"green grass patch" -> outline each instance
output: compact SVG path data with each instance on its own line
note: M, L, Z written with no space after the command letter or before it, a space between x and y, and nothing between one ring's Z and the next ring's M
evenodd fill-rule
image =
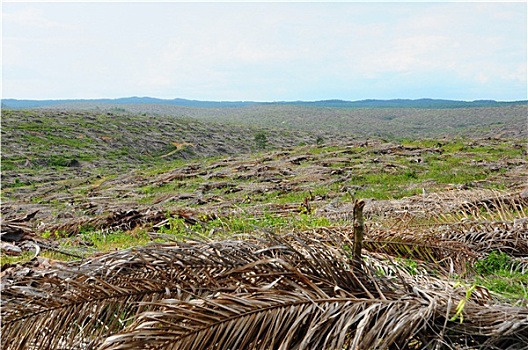
M342 149L342 147L336 146L323 146L321 147L315 147L310 149L309 152L309 153L314 155L330 153L338 151Z
M126 231L102 232L97 230L81 232L80 235L81 239L87 242L90 246L98 251L104 252L109 251L129 248L132 247L145 245L151 242L150 236L148 234L146 229L134 229L136 230Z
M499 271L494 274L485 276L477 276L475 280L476 283L485 287L490 290L503 296L512 301L525 299L528 304L528 275L519 272Z
M38 257L52 260L67 261L71 261L79 259L78 257L68 254L62 253L58 250L62 249L67 253L70 249L66 246L60 248L57 250L49 250L42 247ZM35 256L35 251L23 251L21 255L15 256L11 256L2 254L0 258L0 265L3 266L7 264L22 264L30 262Z
M501 252L493 251L484 259L478 260L475 265L475 270L478 274L475 279L476 283L485 287L492 291L500 294L509 299L514 300L526 299L528 302L528 274L517 271L515 262L508 254Z
M282 233L297 230L301 231L319 227L327 227L333 224L329 219L321 217L317 217L304 213L293 213L287 216L279 216L272 213L264 213L263 215L255 216L244 215L242 216L232 216L217 218L210 220L206 220L191 225L181 218L170 218L168 226L161 229L160 233L173 235L178 238L190 237L194 236L201 237L228 237L233 235L242 234L254 235L264 232Z

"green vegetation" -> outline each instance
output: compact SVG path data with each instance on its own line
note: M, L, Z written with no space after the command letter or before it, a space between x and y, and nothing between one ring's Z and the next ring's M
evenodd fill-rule
M284 233L294 231L303 231L315 228L331 226L332 222L326 218L318 217L304 213L291 214L287 216L279 216L266 212L258 216L239 215L220 218L208 219L192 224L188 224L185 219L177 217L171 217L167 227L163 227L159 232L182 238L187 237L214 237L219 238L224 237L229 237L233 235L245 235L256 236L266 233Z
M475 265L475 270L480 274L490 274L498 272L511 271L514 267L512 258L507 254L503 252L492 251L485 259L478 260Z
M476 283L484 286L491 291L498 293L512 300L517 300L524 298L528 303L528 274L521 271L511 256L504 252L492 251L486 258L476 262L475 266L475 270L478 274L475 279Z
M67 244L63 244L56 250L43 249L38 255L39 259L43 260L48 259L52 261L74 261L79 260L79 256L71 253L76 253L72 249L71 245ZM25 251L20 255L16 256L12 256L4 254L0 255L0 262L2 266L9 264L31 264L31 261L35 261L35 251ZM86 256L92 255L93 251L90 251L90 252L83 255Z
M264 149L267 147L268 142L266 133L263 132L259 132L255 134L254 138L256 145L257 149L263 150Z
M513 302L519 302L522 304L528 305L528 277L526 273L501 270L489 275L475 277L475 283L479 285L483 286L505 298Z
M122 231L104 232L96 230L89 230L89 229L82 232L79 237L84 243L84 244L89 246L96 251L105 252L145 245L151 242L148 232L144 229L138 229L124 232ZM66 240L63 246L67 249L72 244Z

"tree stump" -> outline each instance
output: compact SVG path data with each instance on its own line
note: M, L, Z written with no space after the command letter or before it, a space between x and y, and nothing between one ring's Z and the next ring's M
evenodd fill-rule
M364 230L364 224L363 211L365 204L364 200L356 200L354 204L354 214L353 227L354 235L353 244L354 242L353 249L353 259L360 267L362 262L361 257L361 253L363 244Z

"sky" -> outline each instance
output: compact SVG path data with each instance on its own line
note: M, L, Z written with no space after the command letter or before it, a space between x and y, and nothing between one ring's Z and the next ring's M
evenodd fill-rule
M81 99L147 96L167 99L180 98L215 101L282 101L338 99L349 100L409 98L435 98L461 100L491 99L503 101L527 100L527 2L320 2L225 2L18 2L2 1L2 98L33 99Z

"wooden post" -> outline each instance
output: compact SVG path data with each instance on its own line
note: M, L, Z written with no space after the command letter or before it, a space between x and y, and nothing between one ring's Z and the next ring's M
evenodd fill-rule
M362 200L357 200L354 204L354 222L353 220L354 238L353 257L354 261L361 266L361 253L363 244L364 230L364 225L363 210L366 203Z

